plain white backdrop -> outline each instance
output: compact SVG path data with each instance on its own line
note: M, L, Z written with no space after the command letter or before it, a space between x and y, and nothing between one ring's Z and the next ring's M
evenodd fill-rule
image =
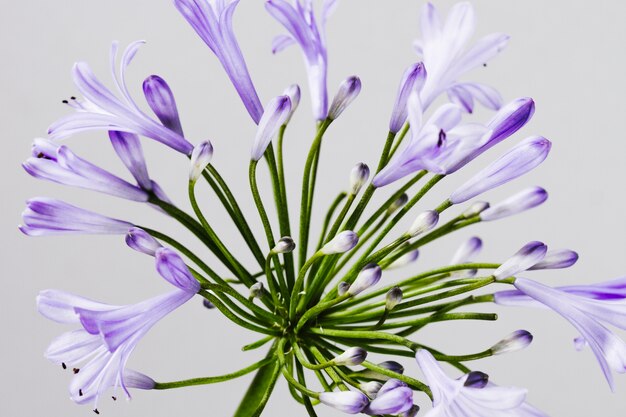
M111 41L148 40L128 72L129 88L141 102L141 80L153 72L164 77L175 91L187 138L194 143L209 138L215 146L215 163L236 191L255 228L261 232L247 188L247 163L255 128L214 56L182 19L169 0L41 0L22 2L3 1L0 18L2 146L0 169L2 190L1 257L3 287L0 307L2 371L0 410L1 416L85 416L91 409L72 404L66 393L71 374L46 361L42 354L50 340L68 328L46 321L35 312L34 300L39 289L59 288L110 303L133 303L169 289L155 271L151 259L128 250L121 237L93 237L25 238L16 229L25 199L36 195L53 196L108 214L177 233L177 226L149 208L89 192L36 181L23 172L19 164L28 156L32 138L45 135L48 124L69 111L59 102L76 93L68 73L73 62L84 59L109 84L108 51ZM536 115L523 131L444 182L423 204L424 209L438 203L468 176L525 136L540 133L553 141L553 152L539 170L484 196L494 202L528 185L542 185L551 193L547 204L527 214L470 229L425 249L419 262L407 274L445 263L462 240L476 233L485 240L484 261L500 261L529 240L542 240L551 246L578 249L582 260L571 270L533 273L533 277L550 284L587 283L622 276L626 270L625 120L626 66L625 2L474 0L478 17L477 36L501 30L513 38L501 56L469 76L497 87L506 100L529 95L537 101ZM363 93L330 129L324 146L314 222L319 225L325 206L346 185L350 168L360 160L374 165L382 145L399 77L406 66L416 60L410 44L419 35L418 16L423 0L343 0L329 23L330 95L344 77L357 73L363 81ZM563 320L550 312L495 308L501 319L495 323L447 324L429 328L413 338L457 355L487 347L511 331L524 327L535 334L535 343L526 351L478 362L475 367L488 373L497 384L528 387L530 401L553 416L623 416L626 409L626 376L617 376L617 391L612 395L590 350L575 352L571 342L577 333ZM132 355L131 366L163 381L231 372L259 359L263 352L241 352L240 347L258 338L193 301L158 324ZM286 138L287 168L292 208L297 207L298 180L313 128L302 60L295 48L275 57L270 54L271 39L283 29L265 13L262 0L242 0L235 16L235 28L263 103L296 81L304 87L303 101ZM103 400L99 407L106 416L231 416L250 380L250 376L222 384L167 392L137 392L132 402ZM150 172L176 202L185 207L187 160L157 144L144 140ZM103 132L74 136L66 142L82 156L124 174ZM249 260L246 248L210 193L200 197L218 231L244 260ZM305 416L305 411L291 399L282 380L267 407L266 416ZM408 373L421 376L415 361L403 360ZM341 414L319 407L320 417ZM434 1L446 12L452 1ZM489 116L480 111L477 121ZM424 395L415 399L425 405Z

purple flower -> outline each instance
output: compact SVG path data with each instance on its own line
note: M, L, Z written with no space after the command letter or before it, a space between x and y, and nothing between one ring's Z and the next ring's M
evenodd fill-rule
M127 232L125 239L126 244L131 248L137 251L151 256L155 256L157 250L163 246L153 237L148 233L142 229L137 227L133 227Z
M363 410L369 402L368 397L363 393L356 391L339 391L337 392L324 392L320 393L319 398L320 402L343 412L350 414L357 414Z
M491 221L514 215L540 205L548 199L548 193L542 187L530 187L519 192L499 203L492 206L479 214L482 221Z
M234 11L240 0L174 0L175 6L200 37L213 52L222 65L242 100L248 112L257 125L263 113L263 108L253 84L247 67L233 30L232 23Z
M380 389L377 393L375 399L362 411L369 415L398 414L406 412L413 407L413 391L405 383L395 379L389 379Z
M62 291L52 290L41 291L37 299L38 311L47 318L60 323L80 325L81 329L65 333L53 341L46 352L46 357L52 361L76 367L75 375L70 385L71 399L78 403L93 403L96 407L99 397L110 387L121 387L130 399L129 387L136 387L150 389L154 387L154 381L133 371L125 370L126 362L139 341L158 321L193 297L200 287L177 254L169 249L161 248L156 251L157 269L166 280L178 288L174 291L133 305L119 306L104 304Z
M267 105L266 109L259 122L251 153L251 159L257 161L262 158L264 153L272 139L277 133L281 126L285 124L291 114L291 102L289 96L283 95L271 100Z
M318 121L326 118L328 110L327 77L327 50L324 32L327 19L337 5L337 0L325 0L319 26L315 17L312 5L312 0L293 0L293 5L284 0L268 0L265 4L266 9L278 22L282 24L290 35L280 35L274 39L272 47L273 54L295 43L299 44L305 60L314 116Z
M426 378L427 382L433 393L433 409L423 417L485 417L490 416L533 417L545 416L546 415L525 402L527 390L514 387L502 387L491 383L475 385L471 384L465 385L471 375L467 374L458 379L453 379L447 376L439 364L428 351L420 349L416 354L416 359Z
M554 250L548 251L542 261L539 262L532 266L529 270L552 269L560 269L567 268L575 264L579 258L578 254L574 251L567 249L560 249L558 250Z
M401 130L407 120L408 114L407 106L410 95L415 92L419 93L426 79L426 72L423 63L419 62L408 67L404 73L398 89L389 125L389 131L395 133Z
M328 117L331 121L337 119L350 104L354 101L361 91L361 82L358 76L351 76L342 82L337 93L333 99L328 113Z
M126 234L134 225L128 222L107 217L54 199L40 197L31 199L26 202L26 208L22 214L24 224L19 226L20 231L29 236L35 236L65 234Z
M50 126L48 132L53 139L66 137L82 131L95 130L114 130L139 134L151 138L187 155L191 152L193 146L179 133L154 120L142 111L133 100L125 84L125 70L132 60L143 41L138 41L129 45L123 53L118 76L115 70L115 59L117 55L118 43L113 43L111 53L111 61L112 75L121 98L117 96L96 78L87 63L81 61L73 65L72 74L75 85L83 96L83 100L74 98L65 102L78 111L57 121Z
M535 241L531 241L524 246L510 258L494 271L493 276L499 279L510 277L525 271L544 259L548 249L546 245L541 242Z
M460 104L468 111L472 111L474 99L490 109L497 110L501 104L501 97L493 88L477 83L459 83L458 79L467 72L485 63L499 53L507 44L509 36L501 33L496 33L483 37L470 48L465 48L475 31L475 17L473 8L469 2L461 2L452 7L444 24L442 24L438 12L433 4L427 3L424 7L421 20L422 39L414 42L415 50L422 58L428 74L427 78L421 93L421 97L425 107L429 106L438 95L447 91L451 99Z
M477 174L452 193L449 199L454 204L462 203L482 193L512 180L524 174L533 169L543 162L549 153L551 146L551 141L539 136L534 136L526 139Z
M553 310L571 323L580 333L591 348L612 390L615 388L611 370L620 373L626 373L626 342L610 331L604 324L610 324L621 329L626 329L626 306L621 299L610 299L611 290L607 291L608 299L603 297L604 285L600 284L595 285L600 291L600 295L596 293L593 286L588 287L586 291L581 288L563 288L555 289L525 278L517 278L513 284L520 291L503 291L495 294L495 302L502 305L534 305L532 299ZM623 280L618 283L618 287L623 285ZM623 288L616 291L623 294Z
M29 158L23 165L24 169L35 178L43 179L62 184L93 190L131 200L144 202L148 200L149 195L145 190L129 183L116 176L77 156L65 146L57 146L52 142L42 139L36 139L33 148L33 157ZM143 174L139 176L143 183L144 179Z
M164 79L156 75L151 75L144 80L143 85L143 90L147 103L164 126L184 137L181 123L175 99L171 89Z
M109 137L112 145L118 156L135 179L140 187L146 190L151 190L154 184L149 176L145 160L141 144L138 136L132 133L116 131L109 131Z

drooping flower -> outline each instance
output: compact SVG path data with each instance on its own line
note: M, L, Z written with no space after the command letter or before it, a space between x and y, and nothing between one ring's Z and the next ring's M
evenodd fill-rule
M72 71L73 80L83 99L73 98L65 102L75 109L76 113L64 117L56 121L49 127L48 132L52 139L67 137L82 131L95 130L113 130L134 133L153 139L187 155L191 152L193 146L179 133L154 120L141 110L132 98L125 84L125 71L144 41L138 41L129 45L123 53L118 74L115 69L115 59L117 55L118 43L113 43L111 51L111 65L113 78L121 98L115 94L98 80L87 63L81 62L74 64Z
M503 291L495 294L495 302L502 305L537 306L534 300L553 310L571 323L580 333L591 348L611 388L614 389L612 370L619 373L626 373L626 342L610 331L603 323L610 324L621 329L626 329L626 305L622 301L625 293L620 287L624 285L623 280L587 286L552 288L529 279L517 278L514 283L518 291ZM611 287L616 284L617 291ZM619 294L618 298L614 298L615 293Z
M36 139L32 151L33 155L23 165L24 169L35 178L43 179L66 185L93 190L131 200L144 202L148 200L149 194L143 189L134 185L79 157L65 146L59 146L52 142L42 139ZM140 179L143 183L143 174Z
M475 100L490 109L497 110L501 106L502 100L498 92L491 87L477 83L460 82L459 80L465 73L485 63L499 53L507 44L509 36L501 33L490 34L480 39L470 48L466 47L475 30L475 16L473 6L468 2L460 2L451 8L444 25L441 21L438 12L432 3L428 3L424 6L421 23L422 39L415 41L414 46L417 53L422 58L428 74L426 81L422 89L421 96L424 107L428 107L439 94L447 92L451 100L459 104L469 112L473 110Z
M157 322L193 297L200 288L198 283L187 269L181 258L172 249L160 248L155 252L157 270L168 282L178 288L174 291L133 305L119 306L104 304L62 291L52 290L41 291L37 299L38 311L48 319L65 324L81 325L81 329L65 333L53 341L46 353L47 358L57 363L63 363L77 368L70 386L71 399L80 404L92 403L96 406L101 395L110 388L120 387L130 399L129 387L137 387L147 389L154 387L154 382L138 373L125 369L127 360L139 341Z
M293 0L293 5L285 0L268 0L265 4L266 9L278 22L282 24L290 35L280 35L275 38L272 47L273 54L295 43L299 44L305 59L314 117L318 120L322 120L326 118L328 111L327 75L327 67L328 61L325 34L325 27L327 19L337 5L337 0L325 0L322 7L321 17L319 25L313 10L312 0Z
M174 4L177 9L216 56L222 65L244 104L253 121L258 124L263 113L263 108L252 81L244 58L234 33L232 25L233 15L239 0L174 0Z
M536 167L544 161L548 154L551 148L551 142L543 137L537 136L527 138L498 159L471 178L454 192L450 195L450 201L454 204L462 203L482 193L512 180L528 172Z
M23 224L19 226L20 231L29 236L35 236L65 234L125 234L135 225L125 221L111 218L69 204L62 201L43 197L30 199L26 203L26 208L22 214Z
M468 384L470 374L465 375L458 379L453 379L447 376L437 361L428 351L421 349L416 352L416 359L433 394L433 409L423 417L507 417L538 417L546 415L525 402L527 390L522 388L498 386L489 382L476 385L472 383Z
M271 141L283 124L287 121L291 114L291 101L289 96L284 95L273 98L268 104L259 122L251 153L251 159L257 161L261 159Z

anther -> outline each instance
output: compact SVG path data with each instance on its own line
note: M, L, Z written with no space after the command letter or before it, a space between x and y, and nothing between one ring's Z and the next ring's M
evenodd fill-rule
M113 401L117 401L117 397L115 396L113 396L111 397Z
M83 396L83 392L82 389L79 389L79 396L82 397Z
M67 365L63 362L61 363L62 369L66 370L64 369L67 369Z
M99 409L95 409L93 410L95 414L99 415L101 413L97 410Z
M78 99L74 96L71 96L70 98L71 100L75 100Z
M68 104L69 103L68 100L62 100L63 105L64 104Z
M73 373L75 374L79 373L80 369L78 368L73 368Z

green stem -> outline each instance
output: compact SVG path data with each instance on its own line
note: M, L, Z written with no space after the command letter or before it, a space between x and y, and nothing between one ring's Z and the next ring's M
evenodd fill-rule
M325 217L323 225L318 244L315 250L320 250L326 240L326 233L327 231L333 216L336 209L343 199L347 196L347 192L341 192L335 199L331 204L329 208Z

